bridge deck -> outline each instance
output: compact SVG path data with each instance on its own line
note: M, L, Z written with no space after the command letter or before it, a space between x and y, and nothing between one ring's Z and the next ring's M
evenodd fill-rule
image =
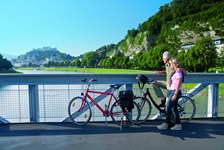
M119 126L110 123L106 126L102 123L90 123L85 126L76 126L70 123L55 123L33 124L4 124L0 125L0 150L35 150L39 149L44 150L70 150L74 149L87 150L89 149L94 150L104 150L108 149L119 150L134 149L147 150L151 149L156 150L188 150L197 149L210 150L212 149L219 150L223 149L224 135L224 118L214 118L212 119L197 119L183 125L183 131L177 131L168 130L160 131L155 127L163 122L161 121L150 121L143 125L139 126L134 126L130 128L123 128L120 132Z

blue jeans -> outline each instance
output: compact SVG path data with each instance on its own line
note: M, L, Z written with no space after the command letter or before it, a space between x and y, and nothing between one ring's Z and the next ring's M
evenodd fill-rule
M168 101L166 105L166 117L165 122L168 124L172 123L171 122L171 118L172 112L174 112L176 124L180 124L180 118L177 108L178 103L178 99L180 98L182 94L181 89L178 93L175 101L172 101L172 98L175 92L175 90L171 90L169 94Z

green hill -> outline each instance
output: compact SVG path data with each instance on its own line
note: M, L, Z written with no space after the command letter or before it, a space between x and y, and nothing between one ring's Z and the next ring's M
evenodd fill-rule
M219 54L214 42L218 42L224 45L224 31L223 27L224 23L224 0L173 0L171 3L161 6L158 12L146 21L139 25L137 29L128 30L126 36L118 43L112 46L110 45L101 47L96 51L101 51L105 50L107 58L102 59L100 62L100 67L109 68L128 68L146 70L157 70L164 69L163 61L161 57L163 52L167 51L171 52L173 56L181 60L182 67L189 71L204 71L208 72L209 69L219 68L224 70L224 49L219 46ZM188 45L192 46L187 50L182 47ZM116 56L112 58L111 56Z
M146 21L139 25L138 29L132 29L127 31L127 35L120 42L109 49L104 46L99 49L103 49L107 50L107 56L112 55L114 51L120 51L128 55L134 55L142 50L148 51L150 50L155 51L155 47L158 47L162 45L166 45L167 50L172 51L174 54L182 45L190 43L194 43L202 37L209 35L212 39L216 39L224 37L224 32L223 28L224 22L224 0L173 0L170 4L166 4L160 7L160 10Z
M56 48L47 47L43 47L43 48L34 49L30 51L25 54L21 55L16 58L12 60L11 59L12 64L16 67L27 67L25 66L32 67L41 66L48 63L49 62L57 62L72 61L76 59L77 58L68 54L62 53Z

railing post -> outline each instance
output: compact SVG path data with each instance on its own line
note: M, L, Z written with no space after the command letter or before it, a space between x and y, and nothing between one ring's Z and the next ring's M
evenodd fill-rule
M39 100L38 91L38 85L29 85L29 106L30 118L30 122L38 122L39 120L39 105L38 100L39 102L38 98Z
M124 85L126 90L133 90L133 84L126 84Z
M218 98L219 88L219 84L217 83L213 83L209 85L208 92L208 104L207 117L217 117L218 115Z

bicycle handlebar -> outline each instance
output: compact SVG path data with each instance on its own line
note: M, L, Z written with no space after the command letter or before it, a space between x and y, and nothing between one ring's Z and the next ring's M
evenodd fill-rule
M136 78L138 81L138 85L140 89L143 89L145 84L146 83L150 84L154 81L152 79L142 74L138 75ZM143 86L140 85L141 83L142 85Z

